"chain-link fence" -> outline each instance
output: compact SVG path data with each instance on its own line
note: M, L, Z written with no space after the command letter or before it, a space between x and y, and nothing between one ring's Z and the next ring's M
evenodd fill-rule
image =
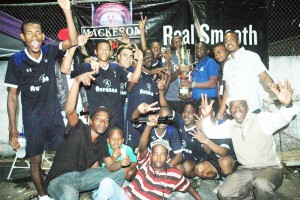
M269 50L269 56L300 56L300 14L299 16L300 1L288 0L268 0L268 13L269 21L268 28ZM63 13L56 3L36 3L28 4L0 5L0 10L20 20L31 19L38 19L43 25L45 34L52 39L55 40L57 34L60 29L66 26L65 19ZM83 6L93 2L93 1L79 1L73 0L72 3ZM94 1L97 4L102 4L98 1ZM126 1L118 1L122 3ZM140 0L135 2L141 2ZM87 3L81 3L83 2L89 2Z
M298 116L293 119L291 123L290 123L285 127L279 130L274 136L276 144L277 144L277 148L281 162L289 166L299 165L300 151L300 132L299 134L300 126L300 114L298 114ZM271 101L270 102L264 101L264 105L263 107L265 111L272 112L278 112L278 110L281 105L275 102ZM300 101L298 100L297 100L293 102L294 104L300 106ZM297 165L297 161L298 159L298 163Z
M43 26L43 30L46 36L50 37L51 39L55 40L60 29L66 27L66 21L64 15L64 14L57 4L57 3L44 3L40 4L26 4L4 5L6 6L0 5L0 10L14 17L19 20L23 21L27 19L35 19L39 21Z
M268 27L269 49L269 56L300 56L300 17L299 13L300 5L300 0L270 0L268 6L268 12L269 22Z

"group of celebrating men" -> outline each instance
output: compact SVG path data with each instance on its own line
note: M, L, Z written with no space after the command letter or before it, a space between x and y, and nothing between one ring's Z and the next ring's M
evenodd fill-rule
M163 51L159 42L155 41L147 49L146 38L146 18L141 17L140 25L141 35L141 50L135 45L131 45L128 37L124 34L115 53L115 62L109 61L112 50L110 40L99 40L95 45L94 55L87 55L84 46L91 35L77 35L69 0L58 0L58 4L64 12L68 26L67 37L58 43L46 45L42 45L45 38L40 22L33 20L26 20L21 27L21 38L26 44L25 50L16 53L10 58L4 82L8 87L9 140L13 148L19 149L18 132L16 125L19 90L21 94L24 131L27 141L26 153L30 156L30 173L40 199L79 199L79 192L94 191L93 199L168 199L173 191L189 192L196 200L202 198L195 188L198 187L201 179L215 179L220 181L220 186L216 190L219 199L274 199L274 191L280 187L283 180L282 169L274 148L273 133L289 123L300 110L292 101L293 91L288 80L281 83L274 83L258 55L241 47L237 33L229 31L224 36L224 43L218 43L212 48L215 60L209 57L210 47L204 42L199 42L195 48L196 64L184 65L179 54L183 44L181 36L173 36L169 49ZM262 84L275 94L282 105L278 113L263 112L260 94ZM57 78L55 68L57 59L62 60L59 64L61 73L70 75L72 82L68 89L63 111L58 96ZM43 179L41 165L43 152L49 149L56 150L55 158L45 181ZM86 112L78 111L78 102L83 88L87 98L89 115L88 120L80 117ZM180 99L178 93L183 86L191 89L192 97L187 100ZM73 66L73 61L80 54L85 54L81 62ZM189 74L183 79L182 73ZM63 123L64 116L68 124ZM126 179L128 184L123 184Z

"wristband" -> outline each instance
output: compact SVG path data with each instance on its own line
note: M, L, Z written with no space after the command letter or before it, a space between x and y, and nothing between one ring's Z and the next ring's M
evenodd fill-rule
M293 106L293 105L292 101L290 104L286 105L281 104L284 106L284 107L289 108Z
M192 88L194 88L196 83L194 82L196 81L193 81L191 87Z

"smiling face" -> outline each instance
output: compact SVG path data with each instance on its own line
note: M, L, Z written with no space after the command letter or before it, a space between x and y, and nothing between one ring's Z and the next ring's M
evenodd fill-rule
M181 44L182 40L180 36L174 36L172 39L172 45L171 43L173 50L179 50L181 48L182 42Z
M184 125L188 127L188 128L192 127L195 123L195 118L194 114L196 114L196 111L194 107L190 104L189 104L185 106L182 113L182 118Z
M234 53L239 49L239 45L240 41L238 39L238 35L236 33L232 33L230 32L225 34L224 43L226 50L230 53Z
M237 101L232 101L229 106L230 112L235 121L239 124L242 124L247 114L249 109L246 101L244 100L235 100Z
M151 45L150 49L153 54L153 57L156 59L158 59L161 53L161 46L159 42L152 42Z
M209 51L207 48L207 45L204 43L201 42L197 44L196 49L196 53L197 59L198 57L201 61L203 59L208 55Z
M39 56L40 52L40 49L42 45L43 41L45 37L44 33L42 31L41 26L40 24L32 23L27 23L26 25L25 23L23 30L24 32L20 35L22 40L26 43L28 52L31 56L35 57L37 53Z
M104 111L98 111L93 117L90 124L93 131L94 130L97 134L102 135L106 131L109 125L110 117L108 113Z
M122 67L127 69L132 65L134 57L133 53L134 52L130 49L125 48L121 50L117 57L119 65L122 66Z
M121 130L119 129L111 129L109 132L109 138L107 140L110 145L113 149L120 148L124 141L123 134Z
M154 62L153 53L150 51L148 50L144 52L144 56L143 65L144 66L149 69L152 68L153 63L154 65L153 60Z
M153 145L150 156L151 163L154 168L159 171L159 170L163 169L163 168L165 164L168 159L169 156L167 148L165 146L158 144L154 146Z
M104 62L108 62L108 59L110 55L110 52L111 48L109 43L104 42L100 42L100 44L99 42L95 51L95 53L97 56L98 61Z

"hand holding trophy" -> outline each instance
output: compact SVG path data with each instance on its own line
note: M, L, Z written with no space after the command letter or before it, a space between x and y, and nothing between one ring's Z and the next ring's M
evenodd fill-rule
M180 59L180 65L178 66L180 70L180 81L186 81L190 78L190 74L192 67L192 63L190 59L190 49L186 49L185 50L184 45L182 42L181 47L181 49L176 53L180 56L179 61ZM191 86L189 86L185 84L180 84L179 90L178 92L178 96L180 99L187 100L191 98L192 97L192 93Z

